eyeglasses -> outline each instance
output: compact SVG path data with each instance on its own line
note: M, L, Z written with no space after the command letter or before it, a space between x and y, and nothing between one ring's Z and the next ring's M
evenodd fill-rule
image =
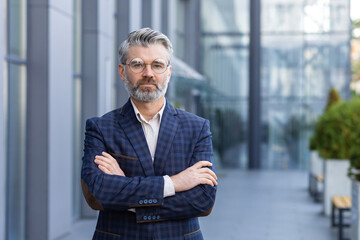
M150 64L145 64L145 62L140 58L134 58L128 64L124 63L124 65L128 65L131 71L135 73L140 73L144 71L146 67L146 65L151 65L151 69L154 70L152 71L158 74L164 73L170 64L165 60L160 58L156 59Z

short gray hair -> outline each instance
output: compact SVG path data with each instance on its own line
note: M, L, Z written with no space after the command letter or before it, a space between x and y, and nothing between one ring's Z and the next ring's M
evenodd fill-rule
M170 64L173 52L173 48L171 43L167 36L162 33L149 28L143 28L136 31L134 31L129 34L127 39L123 42L121 44L118 51L119 57L119 63L124 64L125 64L128 57L128 53L130 46L138 46L149 47L151 43L152 44L162 44L166 49L168 53L168 60Z

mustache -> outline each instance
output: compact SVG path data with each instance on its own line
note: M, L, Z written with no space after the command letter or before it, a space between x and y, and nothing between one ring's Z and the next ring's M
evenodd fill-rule
M150 78L151 79L147 78L148 79L144 78L140 80L136 83L137 88L138 87L143 84L147 84L151 83L149 84L154 84L157 88L159 87L158 84L154 79Z

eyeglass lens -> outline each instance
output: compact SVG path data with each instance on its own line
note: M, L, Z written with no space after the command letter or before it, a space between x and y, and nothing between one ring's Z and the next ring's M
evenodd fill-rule
M132 60L131 60L129 64L131 70L135 73L139 73L143 71L146 67L147 64L140 58L136 58ZM151 69L156 73L162 73L166 70L168 65L164 59L156 59L149 65L151 65Z

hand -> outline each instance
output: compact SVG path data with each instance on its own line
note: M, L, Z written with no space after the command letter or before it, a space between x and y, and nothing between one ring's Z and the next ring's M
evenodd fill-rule
M210 169L206 167L210 167L213 164L207 161L199 161L192 166L179 173L175 175L171 176L175 190L175 192L180 192L192 189L198 185L203 184L207 184L213 186L217 185L217 178L216 174Z
M125 176L124 172L123 172L118 163L111 155L105 152L102 152L102 156L95 156L95 160L94 161L98 166L99 169L103 172L110 175L114 175Z

